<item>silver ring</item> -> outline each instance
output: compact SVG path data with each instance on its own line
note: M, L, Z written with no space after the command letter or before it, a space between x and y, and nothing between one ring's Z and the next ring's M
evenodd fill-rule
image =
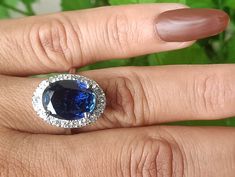
M104 111L106 104L106 98L103 90L95 81L80 75L68 74L61 74L54 76L50 77L47 79L42 81L36 89L33 95L32 100L32 104L34 109L38 115L42 119L49 124L54 126L66 128L77 128L86 126L95 122L101 115Z

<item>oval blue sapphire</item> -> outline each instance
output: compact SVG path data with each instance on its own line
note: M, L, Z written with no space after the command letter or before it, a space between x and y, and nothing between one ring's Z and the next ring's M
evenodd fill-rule
M86 84L77 80L61 80L63 81L58 81L54 83L51 83L49 87L46 88L43 94L43 105L46 110L46 111L50 112L51 115L56 117L60 119L71 120L75 120L83 118L85 114L89 114L93 112L95 108L96 104L96 96L89 88L88 89Z

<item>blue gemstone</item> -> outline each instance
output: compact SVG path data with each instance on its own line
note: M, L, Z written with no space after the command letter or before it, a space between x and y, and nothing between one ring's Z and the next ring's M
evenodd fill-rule
M50 86L46 88L43 94L43 105L46 110L50 112L51 115L56 117L60 119L71 120L75 120L83 118L85 114L90 114L94 111L96 104L96 96L88 87L86 83L78 81L79 80L61 80L63 81L58 81L54 83L50 84Z

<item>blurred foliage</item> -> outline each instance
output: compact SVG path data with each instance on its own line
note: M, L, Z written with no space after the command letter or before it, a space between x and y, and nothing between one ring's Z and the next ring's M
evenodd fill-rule
M195 44L188 48L175 51L167 52L160 53L120 60L113 60L101 62L87 66L80 70L85 70L101 68L123 66L130 66L132 65L137 66L160 65L183 64L202 64L225 63L235 63L235 0L61 0L61 8L63 11L80 9L91 8L102 6L113 5L129 4L138 3L162 3L160 2L169 3L182 3L194 8L213 8L220 9L226 11L229 15L231 19L230 25L226 31L217 36L212 37L199 41ZM11 12L13 11L22 14L26 16L34 15L35 13L32 5L38 1L36 0L0 0L0 18L11 18ZM193 121L178 123L176 124L191 125L235 125L235 119L231 118L230 119L217 121ZM19 9L18 6L19 3L23 4L26 7L23 9Z

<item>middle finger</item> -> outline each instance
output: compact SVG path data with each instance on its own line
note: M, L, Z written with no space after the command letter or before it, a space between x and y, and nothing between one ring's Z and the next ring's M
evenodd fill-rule
M89 77L97 81L104 90L107 98L107 107L102 117L94 125L81 129L85 131L110 128L140 126L151 125L166 122L186 120L219 119L234 116L235 112L234 108L235 104L235 90L234 65L212 65L210 66L175 66L153 67L131 67L107 69L92 71L88 71L81 74ZM34 90L41 80L37 78L33 79L19 78L0 76L1 84L0 88L1 92L1 101L0 99L1 108L7 108L7 110L1 110L0 121L2 125L15 129L32 132L63 133L63 129L58 128L53 128L43 122L37 116L34 112L31 105L31 97Z

